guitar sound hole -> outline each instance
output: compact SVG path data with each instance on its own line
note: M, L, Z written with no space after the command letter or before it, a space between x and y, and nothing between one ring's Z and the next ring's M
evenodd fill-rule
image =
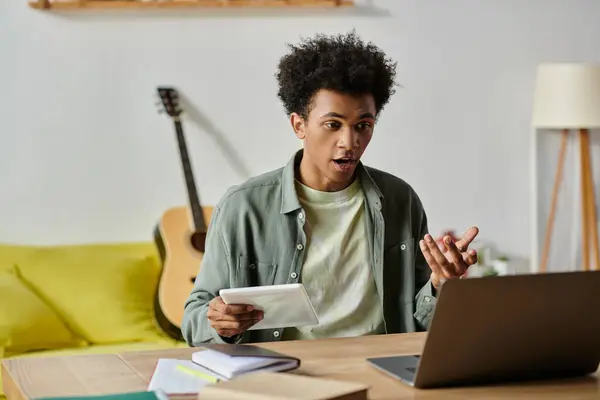
M191 283L195 283L196 278L197 277L193 276L191 278Z

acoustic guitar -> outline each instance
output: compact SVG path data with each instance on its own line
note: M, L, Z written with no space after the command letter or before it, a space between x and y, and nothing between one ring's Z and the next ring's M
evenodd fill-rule
M205 242L208 223L212 215L213 207L202 207L197 191L181 120L182 111L180 106L178 92L173 88L160 86L157 90L162 107L161 112L166 112L173 120L188 196L189 206L172 207L164 212L154 231L154 238L161 260L162 268L155 298L155 317L160 328L168 335L178 340L182 340L181 325L185 303L195 283L195 278L200 266L205 247Z

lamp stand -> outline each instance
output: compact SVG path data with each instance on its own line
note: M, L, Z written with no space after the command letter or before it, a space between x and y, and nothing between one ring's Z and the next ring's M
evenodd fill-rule
M591 270L590 257L590 245L592 250L594 261L594 270L600 270L600 253L598 237L598 224L595 200L595 194L590 153L589 131L586 129L579 129L579 146L581 174L581 194L582 216L582 253L583 268L587 271ZM557 205L557 201L564 168L564 158L569 134L569 130L565 129L562 133L561 146L559 152L559 158L554 183L552 196L550 210L547 222L542 259L540 267L540 272L546 272L555 216Z

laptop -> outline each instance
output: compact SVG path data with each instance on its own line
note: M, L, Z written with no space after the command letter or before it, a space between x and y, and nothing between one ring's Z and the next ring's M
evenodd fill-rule
M416 388L425 388L505 383L510 382L577 377L595 373L600 362L600 271L578 271L447 280L439 293L436 307L421 356L415 355L368 358L369 363L386 374Z

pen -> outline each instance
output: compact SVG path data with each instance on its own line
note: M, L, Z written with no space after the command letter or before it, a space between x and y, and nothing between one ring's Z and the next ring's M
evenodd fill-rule
M181 365L177 365L177 369L181 371L195 376L214 383L218 383L220 381L218 378L205 373L201 372L185 367Z

